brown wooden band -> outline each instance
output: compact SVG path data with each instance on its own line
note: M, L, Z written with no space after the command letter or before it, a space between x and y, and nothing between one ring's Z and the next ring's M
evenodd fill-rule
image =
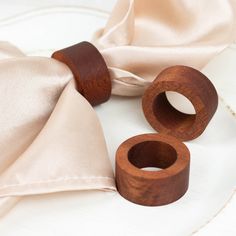
M88 42L82 42L67 48L54 52L51 57L64 63L70 68L77 82L77 88L80 93L89 101L91 105L97 105L101 103L105 102L110 98L111 92L111 81L108 69L104 60L102 56L95 46Z
M202 134L216 111L218 104L218 98L216 90L208 78L199 71L187 66L174 66L168 68L161 72L145 92L142 99L142 104L145 117L154 129L160 132L174 136L183 141L191 140ZM187 97L193 105L196 114L186 114L179 111L172 106L168 101L165 92L167 91L175 91Z
M177 200L187 192L189 180L190 154L186 146L175 138L164 134L143 134L131 138L122 143L119 147L116 153L116 178L117 188L120 194L129 201L142 205L151 206L156 206L168 204ZM164 170L156 171L151 171L141 170L145 167L156 167L161 168Z

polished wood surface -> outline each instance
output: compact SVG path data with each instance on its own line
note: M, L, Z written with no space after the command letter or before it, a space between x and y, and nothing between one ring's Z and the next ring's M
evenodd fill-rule
M142 100L142 105L144 114L147 120L156 131L174 136L183 141L195 139L203 133L214 114L218 105L218 98L216 90L209 79L199 71L187 66L173 66L162 71L144 93ZM179 111L172 106L167 99L165 92L168 91L175 91L187 97L193 105L195 110L196 114L186 114Z
M95 46L88 42L82 42L67 48L62 49L53 53L51 57L64 63L70 68L74 76L77 83L77 88L80 93L89 101L91 105L97 105L101 103L105 102L110 98L111 92L111 81L108 69L104 60L102 56Z
M116 178L117 188L120 194L129 201L142 205L149 206L158 206L168 204L177 200L187 192L189 180L190 154L186 146L175 138L164 134L143 134L131 138L122 143L119 147L116 153ZM157 167L163 169L159 171L148 171L141 169L146 167Z

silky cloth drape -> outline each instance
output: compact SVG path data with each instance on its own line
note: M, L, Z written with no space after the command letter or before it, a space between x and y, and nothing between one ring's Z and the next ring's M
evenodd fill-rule
M94 36L93 41L100 49L110 69L111 74L113 78L113 94L129 96L141 95L145 89L161 70L168 66L181 64L191 66L197 69L201 69L210 59L221 51L228 45L234 41L236 37L236 4L235 0L208 0L210 1L200 0L196 1L192 0L165 0L118 0L116 5L105 27L97 31Z
M0 148L1 152L0 159L0 214L4 214L13 204L19 200L19 196L73 190L87 190L92 189L115 190L113 175L102 130L94 109L90 105L75 89L72 73L65 65L53 59L41 57L27 57L16 48L6 43L0 43L0 99L1 103L0 130Z
M0 148L1 152L0 161L0 209L2 214L16 202L20 196L72 190L98 189L109 190L115 190L114 180L101 127L97 117L93 109L89 104L75 89L73 76L70 70L63 64L53 59L42 57L28 57L15 47L3 42L0 46L0 105L1 109L0 124ZM162 69L168 66L179 64L189 65L199 69L235 39L235 4L233 0L219 1L221 0L207 1L203 0L195 1L183 0L179 1L133 0L119 0L104 29L97 31L94 36L93 41L101 51L109 67L113 82L113 94L129 96L141 95L144 90Z

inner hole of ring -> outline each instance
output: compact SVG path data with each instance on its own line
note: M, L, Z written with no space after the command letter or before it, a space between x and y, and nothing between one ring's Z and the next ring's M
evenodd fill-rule
M159 141L145 141L135 145L129 150L128 154L128 158L129 162L138 168L142 169L146 171L156 171L159 169L165 169L173 165L177 158L177 154L174 148L170 145L166 143Z
M181 94L177 92L171 91L167 91L165 92L167 99L172 106L179 111L186 114L196 114L195 110L193 105L188 98Z
M154 101L153 106L154 113L160 123L164 126L169 129L181 130L182 131L186 130L193 125L194 122L196 117L196 112L193 113L195 114L189 114L182 112L178 110L171 104L167 98L166 93L167 92L162 92L164 93L161 93L156 97ZM192 104L192 108L195 112L193 105ZM186 100L187 98L182 95L185 99ZM169 92L173 92L171 91L166 91ZM188 99L189 103L192 103L189 101ZM173 104L173 99L172 102Z

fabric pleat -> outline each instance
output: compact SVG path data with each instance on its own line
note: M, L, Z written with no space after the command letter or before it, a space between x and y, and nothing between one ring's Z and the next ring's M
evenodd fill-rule
M165 1L149 0L148 2L144 0L118 0L116 5L105 27L99 30L94 34L93 41L101 51L110 69L113 80L113 94L125 96L138 96L142 94L147 86L154 80L160 71L169 66L176 65L185 65L200 69L204 66L216 55L230 44L236 40L236 4L234 0L212 0L208 1L202 0L196 1L190 0L182 0L178 1L172 0Z

